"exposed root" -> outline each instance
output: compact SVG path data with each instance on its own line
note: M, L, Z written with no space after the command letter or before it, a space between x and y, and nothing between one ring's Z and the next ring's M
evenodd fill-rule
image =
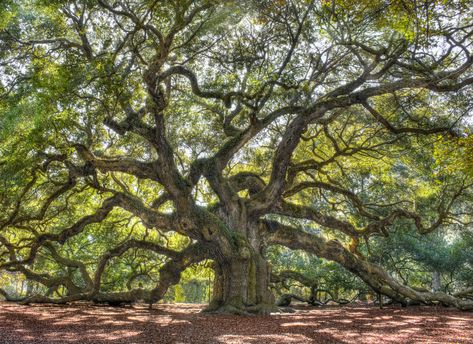
M218 307L214 307L211 305L203 310L202 312L212 314L218 314L237 315L241 315L248 316L252 314L248 312L243 308L228 304L226 304Z
M249 306L237 306L229 304L226 304L218 306L210 305L201 312L212 314L224 314L231 315L252 316L256 315L267 316L273 313L291 313L295 312L293 308L287 307L279 307L275 305L269 304L261 304Z

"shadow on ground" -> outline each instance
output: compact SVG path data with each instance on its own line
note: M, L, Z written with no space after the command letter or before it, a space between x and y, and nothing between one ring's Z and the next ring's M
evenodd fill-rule
M279 314L266 317L259 316L251 317L229 316L201 314L202 305L157 305L151 312L144 306L137 305L132 308L97 307L85 304L70 306L48 306L44 305L22 306L16 304L0 302L0 343L193 343L358 343L473 343L473 314L442 307L412 307L403 309L394 307L382 309L364 306L313 308L300 306L294 314Z

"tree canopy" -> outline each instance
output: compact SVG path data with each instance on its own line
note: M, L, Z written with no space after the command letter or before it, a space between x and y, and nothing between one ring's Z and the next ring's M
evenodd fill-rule
M239 313L274 311L274 286L292 279L312 288L317 280L332 288L368 288L401 303L439 303L472 310L472 206L473 150L472 146L473 14L469 1L293 0L236 1L192 0L53 1L35 0L6 0L0 7L0 273L22 275L36 287L26 302L66 302L85 299L99 302L160 301L188 267L201 266L195 273L205 280L211 270L214 274L210 310ZM429 273L441 274L443 289L429 287Z

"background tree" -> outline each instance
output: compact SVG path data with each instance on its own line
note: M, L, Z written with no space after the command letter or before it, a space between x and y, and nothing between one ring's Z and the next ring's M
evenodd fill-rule
M185 268L201 262L212 260L215 279L210 310L241 313L274 311L267 247L278 245L307 252L340 264L376 291L398 302L440 303L473 310L473 303L462 295L414 290L399 277L391 277L369 252L371 244L405 227L422 234L470 231L471 181L462 171L450 172L439 165L439 139L462 136L468 126L473 78L471 49L473 29L471 9L465 1L298 1L181 1L5 1L0 14L1 44L1 176L0 269L20 273L48 290L27 301L65 302L82 299L117 303L143 299L153 303L163 298L169 287L176 284ZM144 284L135 284L138 273Z

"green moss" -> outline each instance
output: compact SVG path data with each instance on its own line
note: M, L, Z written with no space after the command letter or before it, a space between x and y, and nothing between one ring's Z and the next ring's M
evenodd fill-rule
M256 303L257 299L257 280L256 276L257 272L255 260L254 259L250 259L248 269L248 285L247 289L248 295L248 302L251 303Z
M243 238L240 233L230 230L220 218L214 214L206 210L205 208L199 207L196 214L199 222L201 226L209 228L212 232L217 230L219 235L221 235L225 237L235 250L239 247L239 242L238 238Z

